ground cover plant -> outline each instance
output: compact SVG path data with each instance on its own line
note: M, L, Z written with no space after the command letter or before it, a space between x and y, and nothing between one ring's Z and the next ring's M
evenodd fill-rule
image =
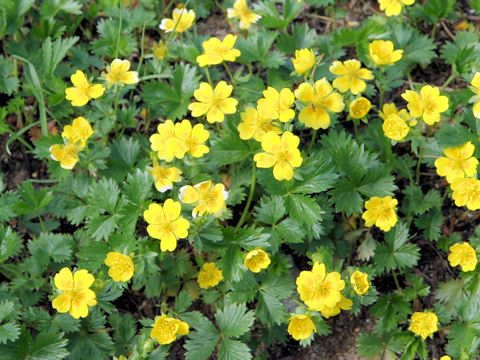
M480 144L480 1L431 0L380 0L376 1L288 0L161 0L0 0L0 138L0 359L221 359L344 358L346 343L352 359L478 359L480 340L480 270L477 264L480 247L480 180L476 179Z

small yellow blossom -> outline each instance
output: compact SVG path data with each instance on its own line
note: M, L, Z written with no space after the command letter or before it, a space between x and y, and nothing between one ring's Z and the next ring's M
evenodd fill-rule
M459 265L461 266L462 271L466 272L475 270L477 263L477 257L475 249L467 242L453 244L449 249L450 253L448 259L450 266L455 267Z
M398 201L390 196L387 196L382 198L375 196L365 202L365 211L362 215L362 217L365 221L365 225L369 227L375 225L387 233L397 222L397 215L395 211Z
M214 215L218 217L226 210L226 200L228 197L228 193L225 189L225 185L220 183L213 185L211 181L205 181L193 186L184 186L180 189L179 198L183 203L190 204L194 204L195 206L192 212L194 218L198 215L202 215L206 213Z
M163 40L157 43L156 41L153 45L153 52L154 56L158 59L163 59L167 56L168 52L168 47L166 43Z
M57 289L63 292L52 300L52 307L60 313L64 313L69 312L75 319L87 317L88 315L88 306L94 306L97 304L95 292L90 289L90 288L96 278L85 269L77 270L73 275L69 268L63 268L54 276L54 282Z
M300 112L298 119L307 126L317 130L321 128L326 130L330 125L330 116L327 110L335 113L341 112L345 107L342 95L334 91L332 87L325 77L315 82L314 87L308 83L304 82L295 90L295 94L296 98L306 105Z
M131 279L134 273L134 264L131 257L117 252L109 252L104 262L109 268L108 275L116 282L123 281L125 282Z
M402 9L402 5L406 5L407 6L411 5L416 1L414 0L378 0L379 6L380 4L380 9L381 11L385 11L386 16L390 17L391 16L395 16L399 15Z
M453 181L450 186L453 192L452 194L452 198L455 202L455 205L459 207L466 206L469 210L474 211L480 209L480 180L473 178L463 178L457 179Z
M182 33L192 26L195 19L195 12L192 10L188 10L185 8L175 8L172 13L172 19L168 18L163 18L159 26L160 29L166 32L171 32L173 31L177 33Z
M244 260L244 266L254 273L259 273L262 269L266 269L271 262L269 255L263 250L258 248L247 253Z
M388 104L383 104L383 112L379 112L380 117L384 120L382 127L384 132L385 136L393 140L400 141L406 137L410 131L412 126L416 124L416 121L412 121L408 122L410 119L410 115L406 109L402 109L399 111L394 103Z
M65 145L61 144L54 144L49 149L51 158L56 161L59 161L62 168L69 170L73 169L79 160L78 154L79 148L74 144L69 144Z
M307 339L311 336L312 332L317 332L315 325L312 320L310 316L306 314L298 314L291 317L288 327L288 333L296 340L303 340Z
M414 118L422 117L426 124L431 125L440 121L440 113L447 111L449 107L449 101L448 97L440 95L440 91L437 87L433 87L429 85L424 85L419 94L411 90L407 90L400 96L408 102L407 108L410 112L411 116L416 117Z
M345 286L345 282L341 279L340 273L336 272L326 273L326 269L324 264L315 262L311 271L302 271L296 279L297 289L301 299L309 308L316 311L320 311L324 306L333 307L342 299L341 290L343 290Z
M386 40L373 40L369 45L369 51L370 57L377 66L390 65L398 61L402 58L403 54L403 50L394 50L394 45L392 41Z
M266 116L274 120L277 119L282 122L287 122L291 120L295 115L295 111L290 107L294 104L295 98L294 94L289 88L283 88L279 93L274 87L268 87L263 93L264 98L259 99L257 107L259 112L267 114Z
M359 97L351 102L349 105L349 110L350 110L349 114L351 118L356 119L361 119L365 117L368 113L372 107L371 103L367 98L363 97Z
M147 210L144 211L143 216L145 220L148 224L147 229L148 234L153 238L160 240L161 251L174 251L176 247L178 238L186 238L188 235L188 229L190 226L190 222L181 216L181 204L170 199L167 199L162 206L162 205L155 203L150 204Z
M239 18L239 27L242 29L249 29L252 23L256 23L261 17L260 15L254 13L249 9L247 5L246 0L238 0L234 3L233 8L227 8L227 16L229 19L234 18Z
M342 294L341 299L332 307L325 305L322 306L319 310L324 318L327 318L332 317L338 315L341 311L342 310L349 310L352 308L353 302L349 299L345 298Z
M368 290L370 286L370 284L368 278L368 274L364 273L360 271L356 270L350 277L350 282L354 288L354 291L359 295L364 295Z
M70 101L72 106L82 106L88 103L90 99L95 99L103 95L105 90L104 86L99 84L93 84L89 82L85 74L82 71L78 70L70 77L73 87L70 87L65 90L66 99Z
M78 117L73 120L72 125L66 125L62 133L62 137L68 140L68 143L73 144L79 145L80 147L84 147L87 141L94 132L89 122L85 118L81 117Z
M473 113L475 118L480 118L480 72L477 72L471 82L471 90L477 95L474 97L475 101L473 107Z
M224 114L233 114L237 111L236 107L239 102L235 99L230 97L233 90L233 86L228 84L224 81L220 81L213 90L211 85L205 82L200 83L199 88L194 91L194 98L200 102L191 103L188 108L191 112L193 117L198 117L206 114L206 118L209 123L222 122L224 121Z
M438 330L438 318L436 314L432 312L415 312L411 317L411 322L409 330L425 339L434 333Z
M281 129L273 123L271 118L266 116L265 111L261 111L249 106L240 114L242 121L237 127L239 135L242 140L247 140L253 138L257 141L261 142L267 132L271 131L277 134L281 134Z
M204 51L201 55L197 56L196 60L200 67L204 67L208 65L216 65L221 63L225 61L235 61L241 54L240 50L233 48L238 37L233 35L229 34L221 41L215 37L205 41L202 44Z
M254 157L257 167L262 168L268 168L273 167L273 174L276 180L290 180L293 176L293 169L297 167L301 166L303 160L300 154L298 147L300 140L299 138L288 131L285 132L280 136L270 131L263 138L261 144L262 148L265 152L257 154Z
M205 263L200 271L198 276L197 281L201 289L207 289L215 286L223 280L223 276L222 271L218 269L214 263Z
M292 60L294 68L297 73L301 75L305 73L311 69L314 66L315 62L315 56L313 50L305 48L306 49L296 50L295 53L295 58Z
M150 337L157 340L160 345L166 345L171 343L177 339L177 335L181 336L189 334L189 325L185 322L178 319L167 317L167 315L163 315L156 318L153 328L151 331Z
M361 64L359 60L351 59L343 62L339 61L334 61L332 65L328 68L330 72L338 77L333 81L332 85L342 93L350 90L352 94L357 95L366 90L366 82L362 80L372 80L374 77L371 71L365 68L361 68Z
M444 153L446 157L436 158L435 165L438 175L445 176L448 182L451 183L455 180L461 178L474 176L477 172L478 160L473 155L476 147L469 141L463 145L444 149Z
M107 73L103 75L104 78L109 86L115 84L122 85L126 85L135 84L139 82L138 73L137 71L129 71L131 65L129 60L114 59L111 64L106 66Z
M148 172L155 178L155 186L157 190L163 193L173 188L173 183L182 181L181 180L182 171L175 167L165 167L158 164L158 162L154 161L152 169Z
M175 134L176 140L171 140L165 145L171 149L177 147L178 151L175 151L175 156L181 160L186 152L193 157L198 158L209 152L209 148L204 144L208 139L210 135L209 131L205 129L203 124L197 124L192 127L190 120L184 120L181 122L175 124Z
M441 359L438 360L451 360L451 357L447 355L445 355L439 358Z
M170 139L175 138L175 124L172 120L168 119L163 123L159 124L157 128L157 133L151 135L149 139L151 144L151 149L158 152L158 158L170 162L175 158L175 148L171 147L167 147L166 144Z

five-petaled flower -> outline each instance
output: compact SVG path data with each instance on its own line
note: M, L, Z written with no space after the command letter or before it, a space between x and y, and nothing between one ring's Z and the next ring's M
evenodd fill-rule
M73 120L72 125L66 125L61 135L65 139L67 139L68 143L77 145L80 147L84 147L87 141L94 132L92 128L90 123L83 117L78 117Z
M249 252L245 255L244 262L244 266L254 273L259 273L262 269L266 269L269 265L271 261L269 255L262 249L258 248Z
M381 11L385 11L386 16L390 17L391 16L395 16L399 15L402 9L403 5L407 6L411 5L416 1L414 0L378 0L379 6L380 4L380 9Z
M196 60L200 67L204 67L208 65L216 65L221 63L225 61L235 61L241 54L240 50L233 48L235 44L237 37L231 34L228 34L223 41L215 37L205 41L202 44L204 51L201 55L197 56Z
M179 198L183 203L196 205L191 213L194 218L198 215L202 215L206 213L215 215L217 218L226 211L226 204L225 202L228 197L228 193L225 189L224 184L219 183L215 185L209 180L197 184L193 186L188 185L181 188L180 187Z
M294 68L297 73L301 75L305 73L311 69L314 66L315 62L315 56L313 50L305 48L306 49L296 50L295 53L295 57L292 61Z
M364 273L360 271L356 270L350 277L350 283L351 283L353 287L355 292L359 295L364 295L368 290L370 286L370 284L368 278L368 274Z
M63 268L55 275L54 280L55 285L58 290L63 292L53 299L51 306L61 313L69 312L75 319L86 317L88 316L88 306L94 306L97 304L95 292L90 288L96 278L85 269L77 270L73 275L69 268Z
M223 275L221 270L216 267L215 263L205 263L200 271L198 275L197 281L201 289L207 289L215 286L223 280Z
M314 86L305 82L300 84L298 88L295 91L296 98L306 105L299 113L298 120L307 126L317 130L321 128L326 130L330 125L330 116L328 111L339 113L345 108L342 95L334 91L332 87L325 77L315 82Z
M88 103L90 99L95 99L103 95L105 90L104 86L100 84L93 84L89 82L85 74L82 71L78 70L70 77L73 87L65 88L66 99L70 101L72 106L82 106Z
M349 114L351 118L356 119L361 119L365 117L368 113L372 107L371 103L367 98L363 97L359 97L351 102L349 105Z
M159 26L160 29L166 32L171 32L182 33L192 26L195 19L195 12L192 10L188 10L185 8L175 8L172 13L172 18L163 18Z
M438 318L436 314L432 312L428 312L415 312L411 317L411 322L409 330L425 339L434 333L438 330Z
M103 74L103 77L106 81L109 86L112 86L113 84L124 85L128 85L135 84L139 82L138 73L137 71L129 71L131 65L129 60L114 59L111 64L106 67L107 72Z
M162 206L162 205L155 203L150 204L147 210L144 211L143 216L145 220L148 224L147 229L148 234L153 238L160 240L161 251L174 251L177 245L177 239L182 238L186 238L188 235L188 229L190 226L190 222L181 216L181 206L180 202L176 202L171 199L167 199Z
M400 49L394 50L394 45L392 41L386 40L373 40L369 45L369 51L370 57L374 63L378 66L390 65L398 61L402 58L403 54L403 50Z
M134 273L134 264L131 257L127 255L116 252L109 252L104 262L109 268L108 275L116 282L124 281L125 282L131 279Z
M365 202L365 211L362 215L362 217L365 221L365 225L369 227L375 225L385 232L387 232L396 224L398 219L395 211L398 201L390 196L387 196L382 198L375 196Z
M440 114L448 110L449 106L449 100L447 96L441 96L440 91L437 87L433 87L429 85L426 85L421 88L419 95L417 92L411 90L407 90L400 96L408 102L407 107L410 112L411 116L417 118L422 117L426 124L431 125L440 121Z
M62 144L58 144L52 145L49 149L51 158L56 161L59 161L62 168L69 170L73 169L79 160L78 154L79 150L78 146L74 144L67 144L66 145Z
M437 172L440 176L445 176L447 181L451 183L455 180L461 178L474 176L477 172L478 160L473 155L476 147L470 141L460 146L445 148L443 151L446 157L436 158L435 165Z
M474 99L473 112L475 118L480 118L480 72L477 72L471 82L471 89L476 95L472 98Z
M242 29L249 29L252 23L256 23L261 17L261 16L252 12L248 7L246 0L238 0L234 3L233 8L227 8L227 16L229 19L234 18L239 18L239 27Z
M323 317L326 318L332 317L338 315L341 311L342 310L349 310L352 308L353 302L349 299L345 298L342 294L341 297L339 301L333 306L331 306L323 305L319 310Z
M363 80L372 80L374 77L371 71L365 68L361 68L361 62L355 59L351 59L343 62L335 60L329 68L330 72L338 77L332 83L333 87L343 93L349 90L352 94L356 95L366 90L366 82Z
M159 165L157 161L154 161L152 169L148 172L155 178L155 186L157 190L163 193L173 188L173 183L181 181L182 177L182 171L175 167L167 167Z
M410 115L406 109L402 109L399 111L394 103L389 104L384 104L383 111L379 113L380 117L384 120L382 127L384 133L386 137L393 140L400 141L406 137L410 131L412 126L416 124L416 120L410 121Z
M312 320L310 315L306 314L298 314L291 317L289 323L287 331L295 340L303 340L307 339L311 336L312 332L317 332L315 325Z
M453 267L460 265L463 272L471 271L475 270L478 261L475 249L467 242L453 244L449 249L450 253L448 256L449 265Z
M259 99L257 106L259 112L263 113L267 117L273 120L277 119L282 122L287 122L291 120L295 115L295 111L290 107L294 104L295 98L294 93L288 88L282 88L279 93L274 87L269 87L263 91L263 98Z
M250 106L249 106L240 115L242 121L237 126L238 132L239 130L239 135L242 140L247 140L253 138L257 141L261 142L267 132L268 133L270 131L280 135L281 129L272 122L272 120L264 110L256 109Z
M476 178L473 177L469 178L459 178L453 181L450 186L453 192L452 197L457 207L466 206L469 210L474 211L480 209L480 181Z
M156 339L160 345L166 345L171 343L177 339L177 335L180 336L187 335L189 332L189 325L185 322L175 318L171 318L164 314L156 318L152 329L150 335L151 339Z
M188 108L191 112L193 117L198 117L206 114L206 118L209 123L223 122L226 114L234 114L237 110L236 108L238 101L230 96L233 90L233 86L228 84L224 81L220 81L213 90L211 85L205 82L200 83L199 88L194 91L194 98L200 102L194 102L189 105Z
M288 131L285 132L280 136L270 131L263 138L261 144L262 148L265 152L256 154L254 157L257 167L262 168L268 168L273 167L273 174L276 180L290 180L293 176L293 169L297 167L301 166L303 160L300 154L298 147L300 140L299 138Z

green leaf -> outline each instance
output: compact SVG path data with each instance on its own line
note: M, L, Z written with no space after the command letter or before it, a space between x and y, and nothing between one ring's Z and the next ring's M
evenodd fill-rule
M242 161L246 159L251 156L252 152L247 142L243 141L238 136L230 135L232 136L218 138L218 139L212 142L211 151L211 155L219 166L226 165Z
M0 222L4 222L8 221L16 216L14 209L16 204L20 198L14 191L8 191L0 195Z
M303 195L290 194L286 199L286 206L287 210L291 217L303 224L311 226L322 221L322 217L320 216L324 213L320 207L313 198Z
M120 58L129 56L133 50L138 48L137 39L133 34L133 32L127 32L123 29L119 33L119 19L111 19L113 18L105 19L103 18L98 21L97 26L97 33L99 34L99 38L95 40L91 43L91 48L96 55L102 56L111 56L116 53L118 43L118 55Z
M445 351L452 356L456 358L463 359L471 359L470 355L477 353L480 342L480 332L477 326L471 324L456 322L451 325L450 330L447 336L449 341L445 348Z
M107 240L112 233L118 226L118 225L114 217L110 215L100 215L93 218L88 221L87 226L88 233L96 240L98 241L103 239Z
M114 345L108 334L104 333L90 333L81 331L76 333L75 333L70 337L69 346L70 354L68 359L76 360L93 359L104 360L111 359L111 355L113 354L113 349Z
M269 196L265 195L260 199L259 204L255 208L256 214L255 218L259 221L269 225L273 225L277 223L286 213L285 203L283 197L277 195Z
M53 194L51 190L47 188L41 188L35 189L30 181L25 181L18 186L18 193L21 197L22 200L17 203L14 209L17 214L27 214L38 211L46 206L50 203L53 198Z
M294 285L290 276L285 275L279 276L272 273L268 273L267 277L260 286L257 310L257 316L262 323L270 325L274 323L279 324L283 322L286 315L285 307L281 301L281 300L289 298L294 289Z
M12 94L18 90L19 82L17 77L12 76L13 72L13 63L11 60L7 59L0 55L0 90L8 95Z
M227 306L222 310L217 311L216 316L216 320L221 332L225 335L233 338L239 337L248 331L252 325L254 321L254 315L252 311L248 311L245 304L232 304Z
M27 358L33 360L57 360L64 359L68 354L66 347L68 340L63 337L65 333L41 332L36 338L34 343L30 346L28 351L29 355Z
M37 270L39 274L45 270L51 261L59 263L70 259L72 251L73 241L71 236L62 234L42 233L38 238L28 241L28 248L34 259L41 267Z
M182 290L177 296L175 299L175 302L174 309L176 313L182 313L186 311L192 304L192 298L190 294L186 290Z
M378 317L377 324L376 326L379 331L386 332L394 330L398 327L399 323L405 320L411 313L410 304L400 296L395 294L394 294L384 296L377 301L377 303L372 306L371 311L374 316Z
M385 270L389 271L397 269L401 270L412 267L416 265L420 256L418 247L412 244L407 244L408 236L408 227L403 222L398 222L395 227L385 234L385 243L378 244L375 253L374 260L379 270Z
M435 207L441 207L443 202L442 197L438 191L431 189L424 195L422 191L420 186L410 184L405 188L404 193L405 194L408 206L408 211L404 211L410 214L419 215L423 214L429 210Z
M420 229L423 230L424 235L428 240L432 240L436 241L440 238L441 234L441 227L443 223L443 217L441 211L437 207L429 212L422 215L414 221L415 225Z
M66 39L58 38L52 42L49 36L43 43L41 51L39 56L41 57L41 64L38 69L40 77L44 79L51 76L60 62L63 60L67 53L70 49L80 38L75 36L74 37L64 38Z
M435 291L435 299L446 306L447 311L452 311L464 296L464 284L462 280L458 279L452 279L446 282L439 283Z
M109 145L111 152L107 162L107 168L101 172L101 174L109 177L113 177L115 180L120 181L124 179L126 175L136 169L136 164L142 151L142 148L140 142L132 138L122 137L118 140L113 140Z
M127 355L127 349L132 342L134 337L136 333L136 322L131 314L126 314L114 313L109 316L109 322L115 329L113 336L115 347L115 353L118 355Z
M78 260L78 265L80 268L84 268L90 271L96 271L99 267L103 265L105 259L108 252L109 252L109 248L107 244L103 242L86 241L81 243L80 250L76 253Z
M294 183L290 189L290 193L306 194L310 194L322 192L332 188L338 176L334 171L333 164L329 158L321 153L322 155L317 158L309 161L307 160L299 171L302 180L295 180Z
M14 323L15 322L10 322L0 325L0 344L5 344L9 341L14 341L19 338L20 332L20 327L19 325Z
M202 320L197 323L195 327L195 331L188 334L189 339L185 343L185 349L187 350L185 358L187 360L205 360L210 357L217 344L220 339L220 335L214 325L206 318L202 318Z
M22 242L19 235L11 230L11 228L4 225L0 224L0 264L4 262L9 258L16 255L20 252L22 246Z
M426 35L422 35L418 30L405 23L398 23L391 26L391 39L400 49L404 49L403 59L410 63L417 63L423 66L426 66L438 55L433 51L437 49L433 39Z
M366 333L362 333L359 338L357 342L357 351L360 356L372 359L379 355L384 349L383 341L374 334Z
M252 356L249 347L245 344L237 340L233 340L228 338L223 338L220 347L218 354L218 358L224 360L247 360L252 359Z
M89 188L88 199L89 203L97 209L97 211L101 212L101 210L108 212L111 214L115 213L116 206L120 192L120 190L116 182L112 179L103 178L96 182L92 183Z

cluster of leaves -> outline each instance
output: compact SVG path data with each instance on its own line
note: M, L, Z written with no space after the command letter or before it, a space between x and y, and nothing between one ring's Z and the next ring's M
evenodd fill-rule
M362 298L349 289L355 315L366 305L377 322L373 331L359 336L358 351L359 356L410 359L428 357L427 342L407 330L409 316L426 304L438 315L440 324L449 327L444 351L456 359L474 359L480 343L479 291L480 269L448 277L441 282L422 273L422 262L430 251L445 259L450 245L461 241L463 234L446 230L445 211L449 189L433 172L434 158L442 155L442 149L471 141L480 155L480 120L475 118L468 103L472 94L466 85L480 68L479 31L459 31L440 46L434 36L438 24L460 20L456 1L435 0L412 6L405 21L372 15L352 27L347 26L344 2L325 0L257 0L252 9L262 17L253 29L240 33L235 47L241 51L233 75L211 67L208 73L196 65L196 57L202 53L202 42L210 37L196 29L179 37L157 33L158 25L174 4L170 1L74 0L14 1L0 0L0 40L6 52L0 59L0 90L7 99L0 108L0 134L10 133L6 151L16 139L48 167L48 179L25 181L10 191L0 178L0 354L7 359L159 359L167 358L171 345L159 345L149 337L155 316L166 312L188 323L191 329L183 343L186 359L207 360L215 351L218 359L250 359L263 348L293 341L287 337L287 323L296 306L295 275L317 261L341 272L345 279L359 266L373 279L370 292ZM301 137L303 163L292 180L276 181L270 169L255 169L252 157L261 150L258 142L240 140L237 128L242 110L256 102L267 87L295 89L303 79L295 73L291 59L297 49L309 48L321 55L310 80L335 79L328 66L354 49L365 66L374 67L367 48L373 39L389 39L403 52L403 60L389 67L364 91L367 97L378 100L384 92L390 102L398 102L399 89L411 82L411 75L440 63L452 71L443 88L456 81L458 86L449 89L450 108L440 126L411 134L411 143L396 144L385 137L379 117L371 112L360 128L340 115L332 115L332 126L318 137L298 121L287 126ZM192 220L188 238L173 252L160 252L159 241L148 237L142 215L151 203L179 197L177 186L168 195L157 192L149 169L153 158L148 137L161 119L180 120L189 116L188 106L196 89L208 78L215 82L228 79L233 84L239 112L228 116L219 127L210 126L209 156L174 161L183 172L182 186L209 180L228 184L227 211L218 218L207 214L194 219L184 208L182 214ZM70 75L79 70L96 75L114 58L129 58L140 75L140 85L118 88L86 107L74 108L64 98ZM55 288L52 276L64 267L86 269L97 278L92 287L99 303L81 320L51 309ZM63 141L48 125L51 119L59 129L81 114L91 122L96 130L74 171L62 169L57 161L50 159L50 147ZM361 227L365 201L374 196L393 196L400 200L398 224L383 236L379 231ZM116 283L108 276L104 258L111 250L134 255L135 274L129 283ZM223 281L214 289L200 289L196 280L199 270L206 261L215 261L223 273ZM245 252L257 248L267 249L272 261L267 270L255 275L243 266ZM318 31L299 19L307 6L332 17L332 30L320 36ZM235 1L185 1L196 13L198 22L207 21L214 8L230 9ZM152 55L152 39L159 40L162 35L169 45L166 59ZM330 326L320 317L315 323L318 336L330 334ZM31 128L40 128L42 134L33 144L23 137ZM480 226L467 238L473 247L480 248ZM472 0L470 6L479 14L480 2ZM419 30L431 29L430 35Z

